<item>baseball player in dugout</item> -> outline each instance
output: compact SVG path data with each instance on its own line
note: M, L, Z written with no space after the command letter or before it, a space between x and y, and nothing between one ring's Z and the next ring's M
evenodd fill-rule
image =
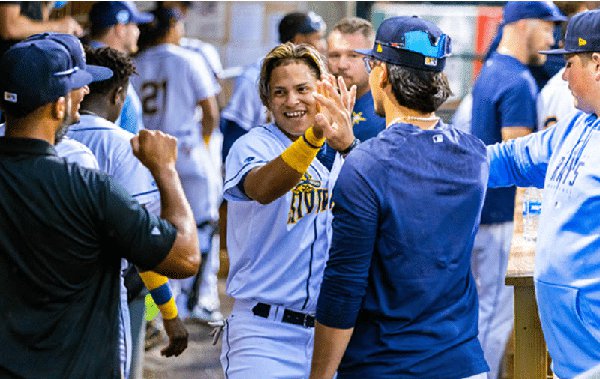
M233 93L227 105L221 114L221 129L223 133L223 145L222 154L224 162L233 143L252 128L267 123L267 111L262 102L256 89L256 85L259 80L260 70L263 58L247 66L242 73L236 80ZM292 42L296 44L305 43L313 46L322 54L326 54L326 45L325 36L326 24L320 16L313 12L294 12L285 15L281 20L278 27L280 43Z
M387 128L376 137L358 146L347 158L339 174L333 194L333 237L317 307L317 320L311 378L334 378L337 369L339 379L357 378L486 378L487 366L477 335L477 291L470 267L471 252L483 202L488 175L488 168L485 147L480 140L443 123L434 111L452 94L443 70L452 45L450 38L435 25L417 17L394 17L384 21L378 29L373 48L356 51L364 56L376 113L385 117Z
M129 194L153 214L160 215L160 197L154 181L150 173L133 154L129 141L135 136L114 124L120 113L125 99L130 76L135 73L135 68L130 58L114 49L107 47L96 49L88 48L86 54L88 63L110 68L114 73L113 77L107 80L90 84L89 93L82 101L80 111L81 115L80 122L70 127L68 136L86 145L97 157L100 170L108 174L126 189ZM178 310L167 278L151 271L140 272L140 276L161 312L164 328L169 339L169 345L161 352L167 356L178 355L186 348L188 334L178 314ZM128 378L132 359L132 335L129 324L128 299L134 299L137 294L133 288L125 289L124 282L121 293L124 328L121 354L126 378ZM122 265L122 270L126 270L128 266L126 260ZM143 289L138 287L139 292Z
M0 153L2 164L0 168L0 211L5 217L0 218L0 314L3 321L0 326L0 377L75 378L86 372L88 377L122 378L124 374L119 357L120 258L125 258L142 269L178 278L194 275L198 270L200 258L192 211L184 195L175 167L177 153L175 138L159 132L143 131L131 140L132 152L148 169L156 182L161 198L161 217L153 216L107 174L87 169L57 157L53 145L59 141L70 125L80 120L79 107L91 81L107 80L112 70L96 66L87 66L80 50L77 60L66 44L52 37L22 42L12 47L0 60L0 79L1 105L6 114L6 136L0 139Z
M199 54L179 46L184 30L183 14L177 8L158 8L153 13L156 22L141 27L140 53L134 58L139 75L132 78L133 86L141 94L145 124L148 129L161 130L177 137L179 150L177 168L186 195L190 202L196 221L201 249L204 261L200 274L195 280L174 283L179 309L185 317L191 317L203 322L222 321L215 270L218 266L219 250L217 229L218 221L218 210L222 197L222 175L218 151L221 141L218 126L219 113L216 98L219 88L214 86L213 74ZM213 274L206 279L205 273Z
M337 82L330 76L318 51L310 45L285 43L268 52L262 63L259 86L261 100L273 115L274 123L254 127L234 143L226 161L226 176L224 197L228 200L227 242L230 265L226 291L234 300L233 309L225 324L221 361L226 378L305 378L309 375L312 350L316 303L329 244L331 227L331 190L343 159L341 154L348 154L357 144L352 132L351 112L354 104L356 88L347 89L342 78ZM338 152L332 171L328 170L316 157L325 141ZM339 86L340 94L333 85Z
M107 46L129 55L135 54L138 50L139 25L150 23L154 20L153 15L147 12L139 12L132 1L98 1L92 7L89 14L90 28L90 33L85 42L95 48ZM138 94L131 85L127 91L127 97L120 116L115 123L122 128L135 134L144 127L142 116L142 106Z
M597 318L600 312L600 224L597 216L600 211L600 156L598 148L600 141L600 122L598 118L600 110L600 11L593 10L577 14L568 23L564 48L540 52L544 54L564 54L566 64L562 78L567 81L578 111L558 121L554 126L543 131L510 141L488 146L488 155L490 159L490 187L518 186L543 188L543 199L536 245L534 276L535 292L543 334L552 360L552 369L559 378L597 378L600 361L600 325ZM579 375L595 368L597 373L586 376Z
M553 33L555 22L566 20L554 3L542 1L508 2L504 8L503 19L503 33L498 48L485 63L473 87L472 123L471 132L487 145L529 134L537 128L537 112L536 101L538 88L527 65L542 65L546 59L537 50L549 49L554 42ZM513 327L513 290L504 283L513 231L515 187L507 188L494 188L487 191L481 218L481 224L474 243L472 269L476 280L479 297L479 336L490 370L490 379L497 379L506 344Z
M371 24L366 20L355 17L341 19L334 27L327 40L327 49L328 67L332 75L343 77L347 86L357 85L356 102L352 114L353 128L355 136L361 141L365 141L375 136L385 128L385 119L374 112L373 101L368 81L368 75L361 55L353 50L370 48L373 44L375 32ZM326 144L319 154L321 159L331 169L336 152Z

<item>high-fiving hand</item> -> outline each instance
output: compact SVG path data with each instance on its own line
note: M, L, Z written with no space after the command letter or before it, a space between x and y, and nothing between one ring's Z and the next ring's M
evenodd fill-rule
M333 75L327 74L317 84L317 90L314 94L317 104L318 113L315 117L315 124L314 126L315 134L319 133L326 137L328 145L338 151L342 151L348 148L354 140L352 116L352 112L356 98L356 87L354 84L349 90L342 77L335 78Z

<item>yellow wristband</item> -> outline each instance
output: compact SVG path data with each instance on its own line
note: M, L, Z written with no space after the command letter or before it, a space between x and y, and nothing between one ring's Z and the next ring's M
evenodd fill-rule
M325 138L318 138L315 136L313 127L309 127L306 131L304 135L305 140L308 144L318 148L322 147L325 141Z
M144 272L140 272L139 274L144 284L148 290L152 290L159 287L168 282L168 278L164 276L154 272L150 271L146 271Z
M210 135L206 135L208 136L203 136L204 143L207 145L209 144L211 137Z
M294 170L301 174L305 173L317 154L325 139L317 139L314 134L312 127L307 130L305 135L299 138L280 155L283 161Z
M168 320L175 318L178 314L178 310L176 306L175 301L173 297L171 297L167 303L161 305L157 305L161 313L163 319Z

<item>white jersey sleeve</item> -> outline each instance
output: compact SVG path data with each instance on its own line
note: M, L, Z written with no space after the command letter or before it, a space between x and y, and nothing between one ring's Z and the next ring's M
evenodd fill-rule
M161 202L158 188L148 169L134 156L130 143L133 134L118 127L114 124L106 120L96 116L82 115L79 123L71 126L68 136L86 145L94 154L97 158L100 170L104 171L125 188L140 204L145 205L154 202Z
M238 185L248 172L257 167L262 166L279 156L285 147L281 143L266 127L258 127L253 129L248 133L241 137L234 143L226 160L226 169L224 189L224 198L230 201L246 201L251 200L243 192Z
M263 125L266 121L266 116L267 112L260 98L258 88L258 84L260 73L260 61L247 67L236 81L233 93L227 106L222 112L221 117L236 122L242 129L249 130L256 126Z
M211 44L197 39L184 37L180 41L180 46L185 48L196 52L201 55L211 70L215 78L220 78L223 71L223 68L219 54L216 48Z
M188 72L187 76L191 86L194 91L195 97L198 101L215 96L220 92L220 87L215 86L214 78L211 75L212 71L203 59L199 56L194 54L190 54L187 68Z
M99 165L97 160L92 151L83 144L75 140L69 138L65 136L62 141L55 146L58 156L65 158L69 162L78 164L83 167L91 169L99 169Z

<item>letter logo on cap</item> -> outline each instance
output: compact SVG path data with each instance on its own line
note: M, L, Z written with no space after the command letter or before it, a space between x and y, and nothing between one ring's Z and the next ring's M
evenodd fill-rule
M125 24L129 23L130 15L128 11L126 10L120 10L116 15L116 20L121 24Z
M4 92L4 100L13 103L17 103L17 94L8 92Z
M425 65L430 66L437 66L437 59L432 57L425 57L425 62L424 60Z
M578 40L578 46L585 46L587 43L588 42L584 39L579 37Z

